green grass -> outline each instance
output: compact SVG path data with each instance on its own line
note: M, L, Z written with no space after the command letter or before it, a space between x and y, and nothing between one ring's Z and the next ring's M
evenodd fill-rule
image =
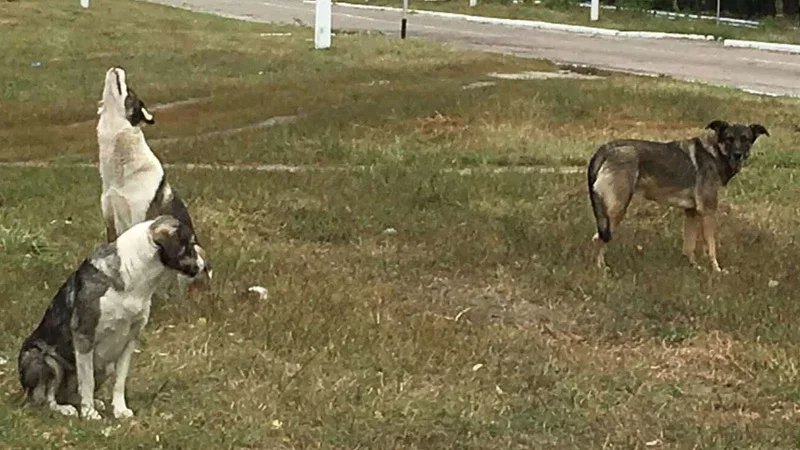
M312 51L309 29L237 22L143 3L113 0L81 12L72 1L1 2L0 40L9 50L0 69L0 160L50 163L51 167L0 167L0 355L10 362L0 366L0 448L539 448L706 448L797 448L800 431L794 424L799 404L797 367L800 363L796 263L798 234L795 113L799 102L667 80L615 75L603 80L500 81L482 89L461 89L494 71L553 70L551 63L455 50L435 44L356 34L338 36L331 51ZM129 72L129 82L149 105L199 99L156 111L156 125L145 130L153 148L171 167L168 175L185 197L215 267L214 281L195 288L184 302L157 302L128 380L129 406L138 414L133 421L88 423L22 405L15 364L18 349L64 278L103 237L97 170L68 164L95 160L94 115L105 69L120 62ZM606 279L594 269L588 243L593 231L582 175L475 172L464 176L446 168L584 163L595 146L613 137L684 138L715 118L765 124L772 136L759 141L750 164L725 190L718 234L720 263L732 271L724 277L690 269L680 254L680 214L667 208L636 202L607 255L617 275ZM184 169L186 162L241 164L314 164L323 167L371 166L364 170L283 173ZM305 114L298 122L216 136L203 135L291 114ZM256 284L269 288L270 298L262 301L246 289ZM118 28L103 23L124 12L126 19ZM290 37L262 37L270 32L292 32Z
M796 44L800 44L800 29L797 25L797 18L782 18L762 20L758 27L738 27L723 23L717 24L714 20L700 19L659 17L638 9L601 10L598 21L594 22L590 21L589 9L573 4L567 5L558 0L536 4L532 2L521 2L517 4L505 3L491 0L485 1L478 0L478 5L470 8L468 0L412 1L409 7L418 10L430 10L501 18L531 20L614 29L626 31L651 31L676 33L710 35L724 39L738 39ZM386 6L402 7L402 0L352 0L351 3L357 3Z

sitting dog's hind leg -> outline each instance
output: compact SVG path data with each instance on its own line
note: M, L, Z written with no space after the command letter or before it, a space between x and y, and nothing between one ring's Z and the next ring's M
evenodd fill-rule
M59 364L46 356L44 356L45 362L52 371L52 375L48 381L43 385L36 388L44 387L46 391L46 403L50 410L66 416L78 416L78 411L74 406L67 404L59 404L56 400L56 394L61 384L63 376L63 370Z

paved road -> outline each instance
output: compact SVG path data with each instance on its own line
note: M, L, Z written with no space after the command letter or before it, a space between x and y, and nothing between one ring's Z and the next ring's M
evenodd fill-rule
M521 29L499 25L479 24L461 20L426 16L409 16L409 36L419 37L448 42L456 46L547 59L559 62L585 64L603 68L653 74L662 74L682 79L735 87L769 94L800 96L800 55L783 54L749 49L725 48L720 43L696 41L642 39L610 37L596 37L562 32ZM306 24L314 24L314 4L300 0L150 0L161 3L258 21L292 23L298 19ZM396 12L359 9L337 5L333 7L333 28L381 31L388 34L399 34L400 14Z

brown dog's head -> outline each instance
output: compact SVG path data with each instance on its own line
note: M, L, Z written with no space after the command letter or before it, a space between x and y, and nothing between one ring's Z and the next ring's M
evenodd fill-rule
M161 261L166 267L176 270L192 278L198 275L204 268L205 263L202 258L198 256L196 249L196 238L191 229L173 217L164 215L154 219L149 227L153 243L158 247L158 254Z
M730 124L724 121L719 120L715 120L705 127L712 130L716 133L717 146L722 154L727 158L730 165L734 170L738 171L744 161L748 158L750 149L758 137L763 134L769 136L769 134L765 127L759 124L752 124L748 125L740 124Z
M113 67L107 70L104 86L103 95L97 114L114 114L125 117L133 126L138 126L144 123L151 124L155 123L153 115L147 109L144 103L126 83L126 71L121 67Z

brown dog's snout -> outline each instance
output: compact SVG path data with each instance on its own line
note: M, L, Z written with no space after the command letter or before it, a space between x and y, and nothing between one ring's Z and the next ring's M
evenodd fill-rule
M741 162L747 159L749 153L749 149L734 149L731 154L732 158L737 162Z

